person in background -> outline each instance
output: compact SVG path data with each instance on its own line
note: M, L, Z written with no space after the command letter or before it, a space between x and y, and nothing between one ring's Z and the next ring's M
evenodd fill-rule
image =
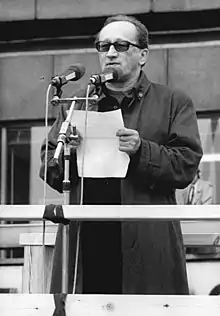
M196 205L213 204L214 195L213 190L213 185L208 181L202 180L201 177L201 172L199 168L198 168L195 176L191 184L184 189L180 190L177 190L176 193L177 204L190 205Z
M113 81L102 84L102 92L98 101L89 104L89 111L105 112L121 109L125 127L117 131L119 146L118 150L127 154L131 158L125 178L84 178L83 200L86 205L163 205L176 204L175 195L175 189L186 187L193 179L202 156L202 151L195 109L191 99L184 93L150 81L143 70L149 56L148 30L142 23L132 16L119 15L107 18L97 37L95 43L102 71L114 68L120 73L120 77ZM82 293L109 294L189 294L186 271L185 258L180 222L176 221L156 221L112 222L82 222L81 230L79 267L80 275L77 279L78 284L77 291ZM66 117L67 105L63 105L48 135L48 158L45 162L46 143L42 143L40 176L44 179L44 168L47 163L47 182L54 189L62 193L63 169L63 157L59 158L59 163L54 165L53 157L57 144L57 139L61 125ZM70 173L71 181L71 204L79 204L80 188L81 179L78 174L76 162L77 157L76 150L81 144L82 137L80 134L77 140L72 141L71 169ZM52 294L61 292L61 228L59 228L55 248L51 290ZM69 277L69 293L72 293L73 275L75 262L76 222L70 222ZM85 109L85 102L77 102L78 109ZM74 95L85 95L85 90Z
M214 187L209 181L203 180L201 178L201 172L200 168L198 168L195 176L191 184L184 189L180 190L177 190L176 193L177 204L188 205L206 205L213 204L214 200ZM212 254L220 251L218 249L217 247L202 246L204 247L187 247L186 250L186 254L201 255L208 254Z

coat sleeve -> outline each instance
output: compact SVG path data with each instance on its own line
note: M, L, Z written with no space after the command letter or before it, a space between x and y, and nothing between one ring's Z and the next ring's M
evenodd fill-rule
M172 99L170 119L170 125L167 142L163 144L159 144L155 142L144 139L141 140L141 147L131 163L131 168L135 166L135 175L142 183L147 184L153 189L155 187L161 187L165 189L181 189L186 187L193 179L202 156L202 150L198 128L196 113L192 101L188 98L183 99L173 95Z
M48 142L47 140L48 146L47 165L45 161L46 149L46 140L42 143L40 154L41 159L41 163L39 175L44 181L45 175L45 164L47 168L47 184L62 194L63 188L64 170L64 166L63 149L59 157L58 164L53 158L56 150L57 144L57 140L61 126L65 118L65 110L63 106L58 113L56 120L52 126L48 134ZM70 173L71 189L77 183L78 179L78 175L76 163L76 153L71 149Z

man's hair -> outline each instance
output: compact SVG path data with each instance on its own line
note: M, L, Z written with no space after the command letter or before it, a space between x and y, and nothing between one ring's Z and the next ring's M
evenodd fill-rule
M148 48L149 40L148 30L145 25L135 18L136 17L125 15L114 15L116 16L111 16L106 19L103 26L101 30L107 25L113 22L125 21L128 22L132 23L136 28L137 32L137 41L140 48ZM96 38L96 42L97 41L99 37L100 31L97 36Z

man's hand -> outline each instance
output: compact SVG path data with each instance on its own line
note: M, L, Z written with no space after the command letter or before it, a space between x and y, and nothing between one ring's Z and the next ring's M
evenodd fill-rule
M120 129L116 134L119 138L119 150L123 152L126 152L129 156L135 154L138 150L141 144L141 140L139 134L136 130L124 128L125 129Z

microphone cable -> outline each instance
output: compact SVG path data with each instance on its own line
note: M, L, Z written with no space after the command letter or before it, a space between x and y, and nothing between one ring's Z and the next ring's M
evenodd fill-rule
M43 203L45 207L46 203L47 185L47 169L48 149L48 126L49 98L50 93L52 86L50 83L47 89L46 95L45 114L45 147L45 153L44 160L45 164L44 175L44 180L43 199ZM46 221L47 220L43 219L43 227L42 250L43 263L42 272L42 292L45 293L45 264L44 266L45 258L45 237L46 229L45 225Z
M80 201L79 205L83 205L84 185L84 172L85 152L87 135L88 113L89 101L89 96L91 84L89 83L87 86L86 96L85 109L85 115L84 134L84 138L82 151L82 155L81 174L80 193ZM76 288L77 277L78 273L79 253L80 241L81 225L81 221L77 221L77 238L76 243L75 262L74 274L73 283L73 294L75 294Z
M48 150L48 124L49 100L50 91L52 87L52 86L50 83L47 89L46 96L45 119L45 151L44 162L45 160L44 178L44 184L43 203L46 204L47 185L47 168Z

